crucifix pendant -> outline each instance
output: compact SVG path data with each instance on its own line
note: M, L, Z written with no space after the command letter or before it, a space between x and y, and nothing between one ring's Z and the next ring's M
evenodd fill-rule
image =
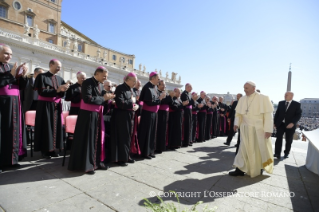
M247 108L246 112L246 116L248 112L249 112Z

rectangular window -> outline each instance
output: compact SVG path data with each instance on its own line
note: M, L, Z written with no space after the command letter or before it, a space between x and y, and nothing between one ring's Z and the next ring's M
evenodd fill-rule
M55 33L55 24L51 23L49 23L49 32L51 33Z
M129 60L129 64L133 64L133 60Z
M29 15L27 15L27 22L29 26L33 26L33 17Z
M78 46L78 52L82 52L82 45L80 43Z
M116 55L113 55L112 58L115 62L116 60Z
M51 0L51 2L56 3L56 0Z
M53 44L53 40L51 39L49 39L48 42Z
M5 6L0 6L0 17L5 18L7 18L7 8L3 7Z

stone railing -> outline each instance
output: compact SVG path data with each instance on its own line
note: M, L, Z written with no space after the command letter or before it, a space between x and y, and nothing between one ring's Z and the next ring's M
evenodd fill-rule
M86 60L87 61L98 63L99 65L103 65L107 67L111 67L122 70L128 73L130 72L134 72L138 75L146 77L149 77L149 73L138 70L125 67L123 67L127 65L119 63L114 64L114 62L110 62L102 58L100 58L88 55L82 52L78 52L70 49L71 48L56 45L45 41L16 32L11 31L0 27L0 37L4 37L15 40L25 43L51 50L63 54L75 57ZM182 83L178 80L173 80L169 78L162 76L161 79L163 79L167 82L173 83L176 84Z

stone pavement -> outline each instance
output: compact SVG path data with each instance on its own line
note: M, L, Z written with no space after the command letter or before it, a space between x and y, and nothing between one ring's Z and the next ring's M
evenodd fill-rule
M65 167L61 167L62 157L49 160L41 159L40 154L36 153L34 158L26 158L19 170L7 170L0 175L0 210L17 212L28 211L147 211L143 206L144 198L148 198L151 202L159 202L153 195L161 194L166 202L178 203L175 197L169 197L170 189L181 193L181 208L189 208L198 201L204 201L197 209L203 208L207 204L208 208L217 207L217 211L319 211L319 176L306 169L305 164L306 153L308 142L294 141L292 151L288 159L275 160L274 174L270 175L264 172L264 175L252 179L248 176L240 177L228 177L228 171L233 170L232 165L235 154L234 142L228 147L223 144L227 138L218 138L202 143L196 143L191 147L178 149L177 151L169 151L157 155L155 159L149 160L140 159L134 164L124 167L113 166L107 171L98 170L95 175L87 175L80 172L72 172L67 170L68 158Z

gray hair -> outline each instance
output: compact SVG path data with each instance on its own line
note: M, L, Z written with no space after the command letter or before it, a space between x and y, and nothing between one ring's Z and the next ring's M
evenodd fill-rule
M10 49L12 48L8 45L4 44L0 44L0 50L1 52L4 48L8 48Z
M109 83L109 85L112 85L112 82L110 80L106 80L102 83L106 84L104 83Z

